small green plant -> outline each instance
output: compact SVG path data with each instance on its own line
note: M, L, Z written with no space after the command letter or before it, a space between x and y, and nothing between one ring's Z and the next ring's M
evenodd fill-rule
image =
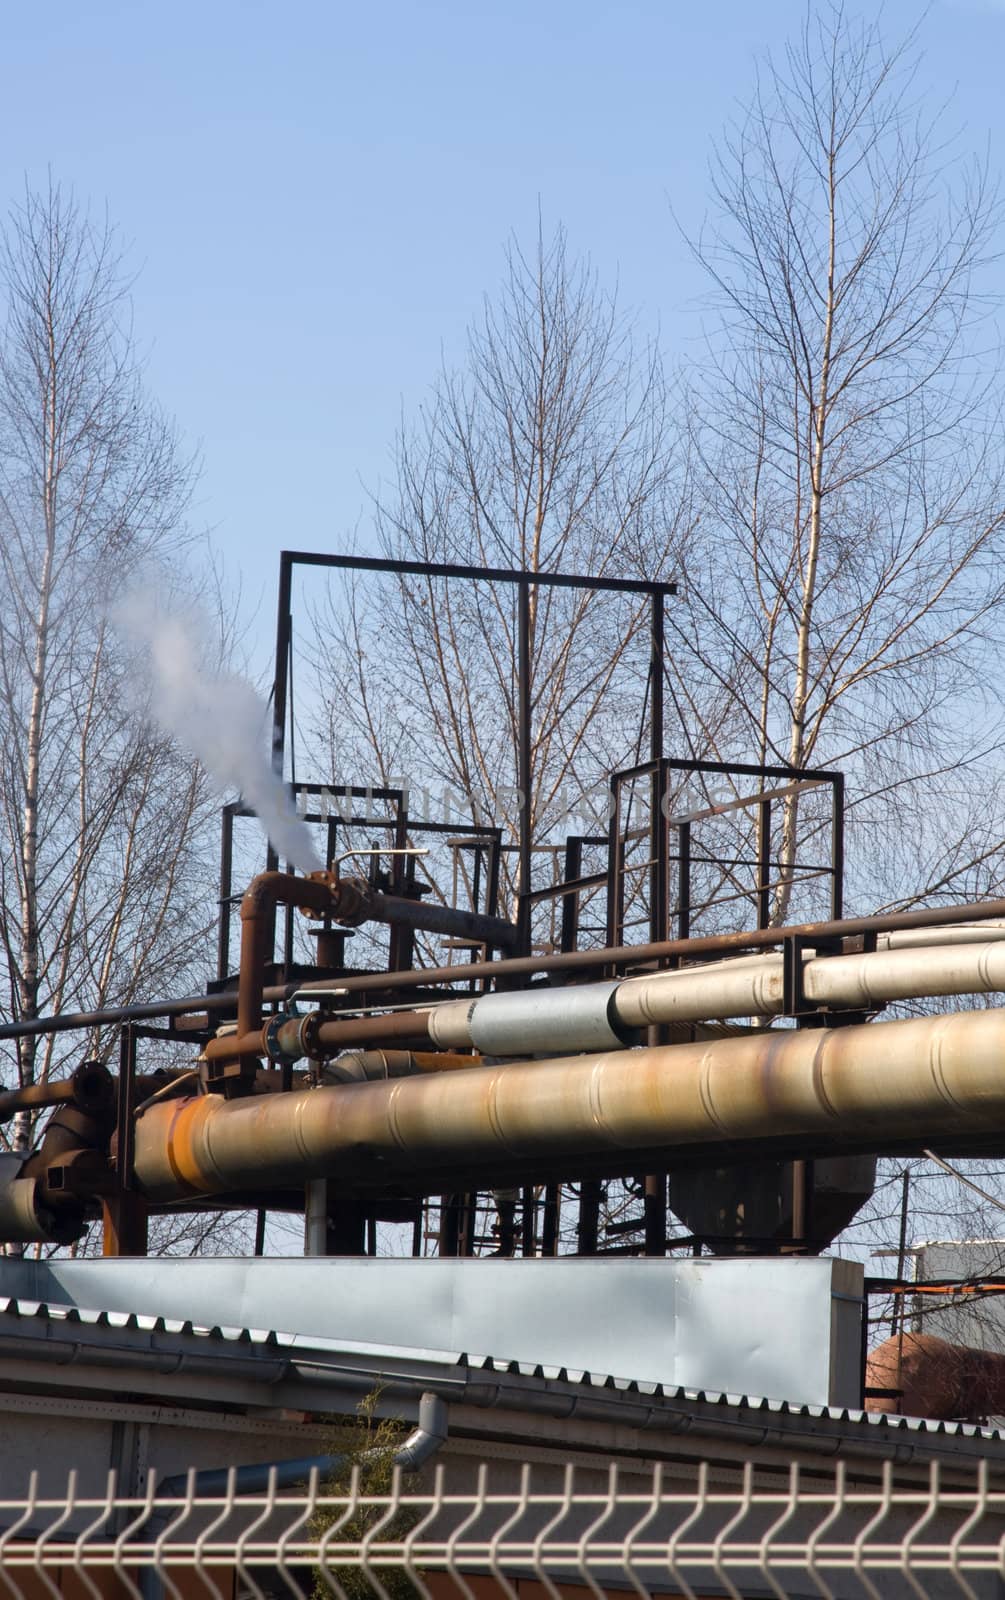
M321 1485L323 1494L334 1497L349 1496L354 1468L359 1468L360 1493L367 1498L390 1495L394 1474L394 1457L407 1432L402 1420L376 1416L381 1393L378 1387L365 1396L358 1406L356 1420L333 1430L328 1452L343 1459L340 1468ZM330 1600L334 1592L331 1577L351 1600L377 1600L378 1591L361 1568L338 1563L337 1550L343 1544L357 1544L386 1517L387 1507L364 1504L341 1525L329 1549L325 1567L315 1567L312 1600ZM381 1568L379 1583L391 1600L419 1600L420 1592L403 1568ZM418 1512L403 1508L381 1526L380 1542L403 1540L418 1520ZM309 1525L311 1534L318 1541L343 1516L342 1508L327 1506L317 1512Z

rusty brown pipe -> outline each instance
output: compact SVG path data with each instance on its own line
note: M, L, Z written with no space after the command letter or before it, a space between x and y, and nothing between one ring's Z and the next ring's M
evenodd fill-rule
M80 1064L70 1077L56 1081L39 1082L0 1094L0 1122L9 1121L18 1111L52 1107L69 1103L87 1111L110 1107L114 1097L114 1079L105 1065L98 1060L89 1060Z
M321 1058L355 1046L378 1045L392 1042L419 1046L432 1044L422 1012L405 1012L382 1015L321 1020L318 1013L283 1019L269 1037L264 1026L250 1033L224 1034L208 1042L203 1051L203 1059L215 1063L226 1062L249 1056L268 1056L278 1061L294 1061L304 1057Z
M981 920L1005 920L1005 898L903 912L892 912L834 921L807 923L651 943L407 970L379 975L359 974L339 980L346 993L420 987L486 978L498 980L551 973L599 971L606 967L639 967L673 959L734 954L773 947L792 935L820 940L842 939L846 954L861 950L863 935L902 930L949 927ZM210 1015L230 1012L236 1000L232 990L217 993L18 1021L0 1025L0 1039L37 1036L122 1022L206 1012ZM262 997L271 1003L287 1002L295 992L330 989L331 980L270 986Z
M271 930L271 915L279 904L299 906L320 916L332 912L332 890L326 876L302 877L277 871L260 873L253 879L242 899L240 915L242 929L237 1006L237 1033L240 1040L258 1032L262 1024L264 969L269 953L267 946ZM258 1049L240 1053L261 1054Z

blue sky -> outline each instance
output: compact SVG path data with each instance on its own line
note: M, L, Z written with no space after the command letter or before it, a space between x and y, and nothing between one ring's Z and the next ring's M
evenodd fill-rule
M271 626L277 554L282 545L337 550L367 509L367 492L386 470L396 423L419 404L442 360L462 352L465 327L499 279L506 235L531 236L540 203L546 224L565 223L573 250L587 254L648 326L659 326L671 356L695 337L697 281L670 214L695 227L705 210L709 144L751 88L756 57L798 29L804 8L794 0L726 0L700 6L646 0L507 0L389 0L383 5L176 0L171 6L93 0L18 7L3 6L0 198L15 198L25 179L44 183L46 169L119 224L139 273L134 293L136 334L149 354L148 385L203 455L196 509L253 609ZM937 0L927 9L893 0L881 12L891 39L918 22L932 102L950 99L949 121L999 169L1005 164L1005 111L999 87L1005 55L1005 5L986 0Z

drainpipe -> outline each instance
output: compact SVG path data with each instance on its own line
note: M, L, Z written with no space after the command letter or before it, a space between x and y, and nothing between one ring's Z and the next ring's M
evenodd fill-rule
M203 1496L267 1494L273 1481L276 1489L292 1488L307 1481L315 1470L323 1482L348 1466L358 1464L363 1471L387 1457L384 1450L371 1449L351 1455L347 1453L251 1464L234 1468L209 1469L170 1477L157 1486L158 1498L176 1499L188 1494ZM393 1465L408 1473L417 1472L446 1441L448 1434L448 1406L438 1394L425 1392L420 1396L418 1424L394 1453Z

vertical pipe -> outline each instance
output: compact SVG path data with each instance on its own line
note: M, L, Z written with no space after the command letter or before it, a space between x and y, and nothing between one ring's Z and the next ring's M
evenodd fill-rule
M559 1185L553 1183L545 1187L542 1222L542 1255L547 1256L555 1256L558 1252L558 1243L561 1189Z
M108 1257L145 1255L147 1247L148 1207L144 1197L136 1191L133 1180L133 1151L136 1045L137 1031L134 1024L126 1022L120 1033L116 1149L116 1189L102 1200L102 1255Z
M489 848L488 877L486 900L487 915L498 916L500 875L501 869L501 836L495 831L491 837ZM469 992L474 993L480 988L484 993L490 986L490 979L481 979L480 986L478 977L472 975L469 982ZM485 953L487 963L491 961L493 952L490 946Z
M579 893L562 895L561 948L564 953L577 948L579 923ZM582 840L580 836L569 835L566 840L564 870L564 880L567 884L582 875Z
M689 822L683 822L678 829L678 922L676 937L683 940L690 938L691 906L691 826Z
M444 1257L457 1257L460 1232L459 1199L455 1194L441 1197L439 1240L439 1256Z
M831 920L839 920L843 915L844 864L844 775L839 773L834 775L832 790L832 875Z
M519 932L516 949L522 954L529 954L531 945L531 903L528 897L531 887L532 835L531 796L531 630L529 578L522 576L518 583L518 786L520 793L519 828L519 868L520 890L517 919Z
M902 1187L899 1244L897 1266L897 1278L903 1286L906 1261L907 1235L911 1168L906 1167L902 1175ZM901 1291L899 1298L899 1323L897 1353L896 1386L899 1390L902 1385L902 1373L903 1349L906 1327L907 1296ZM896 1402L897 1413L903 1412L903 1396L898 1396Z
M223 807L221 824L220 888L217 953L217 981L221 983L227 979L229 972L230 941L232 910L231 901L233 874L233 807L228 803Z
M770 899L771 826L772 806L771 800L761 800L758 809L757 855L757 928L767 928L770 922Z
M650 1174L645 1177L644 1198L644 1218L645 1252L646 1256L663 1256L666 1252L667 1226L667 1178L665 1174Z
M389 945L389 969L395 971L410 970L414 963L414 930L405 923L391 926ZM399 896L414 884L415 857L397 854L391 857L391 893ZM407 791L402 791L396 804L393 844L395 850L401 852L407 848L408 832Z
M596 1254L599 1237L599 1216L602 1192L601 1180L582 1180L580 1193L577 1254L591 1256Z
M802 1244L812 1237L812 1202L814 1182L814 1164L812 1160L796 1159L792 1164L792 1238L795 1243Z
M534 1188L530 1186L525 1186L522 1191L521 1221L522 1225L522 1253L525 1257L537 1255L536 1223L536 1200Z
M310 1180L305 1186L304 1241L304 1254L308 1257L325 1256L328 1252L328 1184L325 1178Z
M460 1254L466 1257L472 1257L475 1252L475 1238L477 1222L477 1193L467 1193L461 1197Z
M650 807L650 941L655 942L666 937L666 901L668 889L667 832L663 819L662 807L665 772L662 764L664 735L663 663L664 655L664 603L662 591L654 591L651 598L650 645L650 759L653 764Z
M282 780L284 769L288 687L289 657L292 634L291 602L293 561L291 551L281 551L280 562L274 683L273 690L273 716L272 761L274 771ZM270 844L267 861L267 870L276 870L278 859Z
M650 675L651 697L650 732L650 757L652 764L650 804L650 941L654 943L667 939L669 914L669 832L663 809L668 768L663 756L664 722L663 677L664 638L664 604L662 591L651 596L651 652ZM646 1174L644 1185L644 1212L645 1252L647 1256L663 1256L667 1249L667 1173ZM647 1028L647 1042L652 1048L665 1044L666 1030L657 1024Z
M606 945L612 947L620 945L623 926L624 898L624 845L621 835L621 785L613 776L610 785L611 794L608 833L608 873Z

